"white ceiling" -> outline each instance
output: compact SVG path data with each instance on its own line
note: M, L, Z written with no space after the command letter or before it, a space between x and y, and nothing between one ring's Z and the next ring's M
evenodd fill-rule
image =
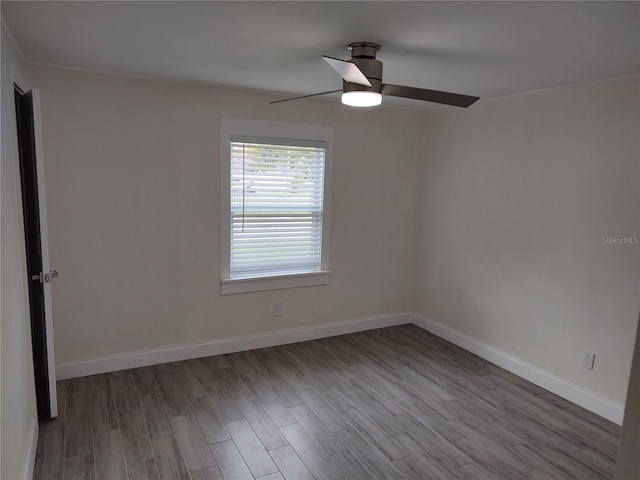
M487 98L640 73L640 2L367 2L189 2L185 1L165 2L18 2L2 1L1 13L27 62L231 86L292 95L301 95L342 88L339 76L319 57L323 54L348 59L347 44L356 41L372 41L383 45L378 58L384 62L384 82L449 91Z

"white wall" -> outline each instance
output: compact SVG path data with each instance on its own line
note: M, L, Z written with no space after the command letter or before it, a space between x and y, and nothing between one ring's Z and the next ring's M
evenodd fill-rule
M336 101L301 101L268 106L269 96L243 91L33 67L28 72L42 91L42 102L51 263L61 276L53 285L56 358L59 364L160 347L197 343L290 328L310 326L387 313L411 311L414 301L416 233L417 151L421 133L419 112L389 108L365 111L345 108ZM224 296L219 296L219 120L226 116L334 126L335 130L331 232L331 277L329 285ZM272 317L272 302L283 303L283 317Z
M430 113L425 136L419 213L420 229L416 308L423 315L528 362L620 405L624 404L637 319L640 279L639 245L605 245L601 237L640 236L638 208L640 196L639 78L632 78L545 91L480 102L467 110L441 110ZM593 372L580 366L583 349L597 353Z
M243 91L33 67L27 71L42 91L52 266L62 273L53 287L57 360L66 363L174 345L192 344L289 328L304 327L411 309L619 404L624 402L638 307L638 245L602 245L602 236L640 236L638 221L638 78L565 88L480 102L468 110L444 109L428 112L394 108L361 111L345 108L336 102L305 101L269 106L269 96ZM218 188L219 122L225 116L330 125L335 128L331 245L333 275L328 286L219 296L219 193ZM591 372L579 366L584 348L596 352L596 368ZM272 302L284 303L284 316L271 317Z
M635 475L636 479L640 478L640 438L640 323L636 333L635 344L629 381L629 385L624 416L623 429L620 438L620 443L617 456L615 480L625 480L632 479Z
M35 386L32 363L27 283L19 165L16 138L12 72L20 62L17 52L13 49L11 41L2 30L1 135L1 180L0 191L1 213L1 255L0 259L1 305L0 319L1 391L0 402L1 418L0 441L0 478L10 480L24 478L25 468L29 462L29 444L35 440L33 428L36 415Z

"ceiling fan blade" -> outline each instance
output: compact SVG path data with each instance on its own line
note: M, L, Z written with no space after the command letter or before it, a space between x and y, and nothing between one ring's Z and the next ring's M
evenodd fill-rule
M313 94L295 97L269 102L271 104L281 103L283 102L300 99L317 96L333 93L340 92L342 92L342 89L338 89L340 90L335 90L329 91Z
M348 61L322 55L322 58L339 73L344 80L348 82L371 87L372 85L360 69L354 64Z
M478 100L479 97L465 95L441 91L403 86L388 84L383 84L381 94L385 95L414 99L467 108Z

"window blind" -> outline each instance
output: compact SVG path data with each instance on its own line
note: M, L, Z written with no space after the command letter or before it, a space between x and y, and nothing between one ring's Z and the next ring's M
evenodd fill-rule
M325 147L323 142L304 142L288 140L231 137L230 184L231 204L230 278L250 278L319 271L321 267L321 260L325 158Z

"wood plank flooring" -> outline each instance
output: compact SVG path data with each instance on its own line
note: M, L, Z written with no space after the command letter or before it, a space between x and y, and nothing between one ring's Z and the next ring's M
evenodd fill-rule
M67 380L57 383L61 416L41 426L35 469L35 479L130 480L146 479L179 480L283 480L462 479L466 480L565 479L601 480L612 477L621 428L410 324L318 340Z

